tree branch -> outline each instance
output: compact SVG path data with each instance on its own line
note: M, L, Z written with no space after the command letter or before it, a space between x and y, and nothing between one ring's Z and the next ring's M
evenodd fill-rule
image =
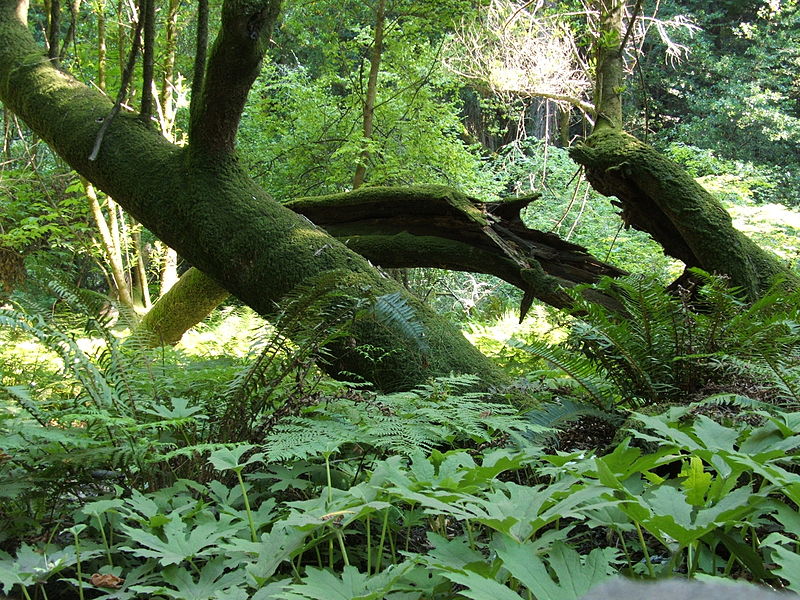
M143 29L142 96L141 100L140 117L144 123L149 124L153 110L153 91L155 40L155 0L140 0L139 18L144 24Z
M520 217L520 211L536 199L536 195L492 203L483 203L444 186L414 186L410 187L370 187L349 193L292 200L286 206L305 216L369 260L386 268L433 267L484 273L496 276L519 288L529 296L559 308L570 306L571 300L564 290L577 284L596 282L603 276L619 277L625 272L592 256L581 246L563 240L556 235L526 228ZM600 297L591 299L605 303Z
M586 177L596 191L607 196L617 196L614 204L622 209L621 216L625 225L646 232L663 247L665 253L680 260L688 267L699 267L707 271L727 275L732 285L739 288L753 300L768 289L776 276L781 276L796 287L800 285L800 279L775 256L765 251L743 233L734 228L731 217L716 198L709 193L679 166L629 134L608 128L593 134L583 142L569 149L571 157L586 168Z
M193 96L189 135L189 143L192 153L210 156L232 154L235 147L235 138L241 116L250 88L258 75L271 31L280 10L281 0L225 0L222 9L222 20L220 32L211 50L199 99Z
M128 88L131 82L138 53L143 25L142 15L140 13L137 18L137 22L133 38L132 44L125 67L122 74L122 78L115 103L106 117L98 119L102 124L95 138L95 142L89 157L90 162L97 159L105 135L115 117L119 113L122 104L128 92Z
M192 118L200 112L197 107L200 103L203 89L208 50L209 5L207 0L198 0L197 32L196 37L196 43L190 99L190 116ZM192 135L190 128L190 136Z

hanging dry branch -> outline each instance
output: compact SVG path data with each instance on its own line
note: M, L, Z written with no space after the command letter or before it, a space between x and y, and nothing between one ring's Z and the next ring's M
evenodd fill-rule
M537 16L540 3L521 3L510 0L493 0L482 22L463 23L447 49L445 62L449 69L463 77L481 82L497 94L549 99L563 105L572 105L591 116L595 110L589 99L592 87L588 65L578 50L573 34L561 21L561 15Z

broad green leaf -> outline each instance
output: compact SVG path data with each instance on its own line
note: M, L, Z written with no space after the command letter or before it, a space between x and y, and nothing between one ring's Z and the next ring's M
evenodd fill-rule
M459 591L460 595L465 596L474 600L523 600L520 596L501 583L471 571L466 571L462 572L443 572L444 576L454 582L466 587L466 589ZM543 597L539 600L548 600L548 597Z
M290 598L309 598L315 600L382 600L389 592L393 590L396 583L413 566L410 562L390 567L380 573L371 576L360 572L353 566L345 566L340 578L329 571L315 568L308 568L300 584L293 584L286 588L292 593L284 596Z
M638 432L634 432L636 436L647 440L676 445L690 451L702 448L705 448L688 435L666 422L666 417L661 418L653 416L650 416L635 412L632 416L643 423L647 428L652 430L658 435L654 436Z
M777 450L789 450L797 445L798 438L794 437L790 437L781 429L776 421L770 421L766 424L750 431L748 437L740 444L739 452L752 456L756 456L766 452Z
M769 535L763 540L762 545L767 546L773 549L772 560L780 566L773 571L788 582L788 589L794 592L800 593L800 555L786 548L785 546L795 547L796 541L782 534L776 532Z
M706 508L695 509L687 502L686 497L678 490L665 484L656 489L648 492L643 499L651 508L653 516L642 520L642 524L654 535L662 539L663 533L685 546L698 539L716 527L726 525L731 520L740 520L755 510L749 502L753 490L748 486L736 489L716 503Z
M270 583L261 588L250 597L250 600L275 600L279 598L284 598L282 593L291 581L292 580L288 578L282 580Z
M160 513L161 509L154 500L144 495L140 491L133 489L130 497L125 499L125 504L122 508L131 515L132 511L148 519Z
M159 417L163 420L167 420L176 421L189 419L198 413L203 411L202 406L189 406L189 400L185 398L171 398L172 409L165 404L151 404L149 409L142 410L144 412ZM194 418L206 419L206 415L198 415Z
M10 594L15 585L26 586L34 584L36 580L33 573L22 573L16 566L15 562L9 558L2 558L0 561L0 583L5 594Z
M447 570L460 571L469 565L476 563L482 563L486 560L482 553L469 547L468 540L463 536L450 540L432 532L428 532L427 537L433 548L427 552L424 558L426 563L440 569Z
M211 453L208 460L217 470L241 470L246 466L254 462L263 460L263 453L258 453L251 455L246 461L241 462L242 456L256 446L250 445L238 445L232 448L221 448Z
M681 474L685 478L681 485L686 491L686 499L689 504L696 507L700 507L705 504L706 494L711 484L712 478L711 474L704 472L704 465L700 457L692 456L687 464Z
M262 534L260 542L256 543L255 554L258 559L255 564L247 568L249 575L260 585L267 581L284 561L288 559L303 546L308 533L297 529L276 524L268 534Z
M468 490L473 492L480 488L485 487L501 473L520 469L528 460L524 455L518 452L512 452L508 450L495 450L486 454L481 465L470 469L466 473L463 480L463 485L468 487L464 491Z
M504 548L497 548L498 556L502 559L504 567L536 596L537 600L576 600L582 596L592 587L610 577L614 570L610 563L613 554L609 554L602 549L594 549L583 561L578 553L561 542L556 542L548 554L548 563L558 578L558 582L553 581L548 570L532 546L524 544L518 545L506 544Z
M81 508L79 511L88 516L97 516L113 509L118 509L124 505L124 501L118 498L117 499L103 500L99 500L88 503Z
M195 574L181 567L173 565L168 567L162 571L163 580L173 588L164 587L162 593L178 600L221 600L229 598L234 600L244 594L244 598L248 597L242 588L236 589L244 584L245 575L242 570L235 570L225 573L224 560L221 556L207 563L201 568L199 576L195 581Z
M211 520L191 528L176 514L172 512L170 521L164 525L163 530L164 539L145 531L124 524L119 527L133 540L145 548L135 548L127 546L119 548L138 556L157 559L162 566L168 566L172 564L178 564L184 560L211 554L218 553L219 549L215 547L219 540L234 534L239 530L240 525L230 526L225 515L221 515L219 521Z
M616 476L612 470L602 458L597 458L595 460L599 481L604 485L612 489L619 490L625 490L625 489L620 480Z
M734 452L736 442L740 435L739 431L721 425L704 415L699 415L693 424L692 429L695 435L703 444L708 449L716 451L723 451Z
M775 514L775 517L783 527L784 531L800 532L800 512L777 500L769 499L766 504L770 510L774 510Z
M77 559L73 546L47 553L23 543L17 551L16 557L12 559L8 554L0 552L0 584L4 589L5 593L9 593L14 585L22 585L26 586L47 581L52 576L75 564ZM82 560L90 559L101 554L101 550L82 551L81 556Z
M779 565L779 568L774 570L779 576L785 579L789 584L787 588L795 592L800 593L800 555L781 546L775 546L775 551L772 557L775 562Z

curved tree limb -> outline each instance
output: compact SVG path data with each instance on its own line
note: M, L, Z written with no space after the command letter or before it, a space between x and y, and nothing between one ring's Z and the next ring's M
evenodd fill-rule
M415 186L411 187L366 187L350 193L294 200L288 204L289 208L307 217L370 261L385 268L431 267L482 273L497 276L525 292L519 312L522 321L534 298L558 308L570 308L574 302L565 290L578 284L596 282L603 276L621 277L625 272L592 256L581 246L562 240L558 236L526 228L520 217L520 211L539 197L535 195L494 203L484 203L444 186ZM226 294L205 283L208 278L191 268L182 278L183 284L164 295L142 322L141 329L149 329L151 343L176 343L185 332L207 316L225 299ZM583 293L587 299L616 310L620 309L615 300L595 290L587 289ZM172 309L189 305L195 306L194 312Z
M761 248L743 233L734 228L731 217L718 201L679 166L627 133L607 128L593 134L585 142L570 149L571 156L586 168L586 178L599 193L619 199L613 203L622 209L621 215L625 225L646 232L663 247L666 253L684 262L687 267L699 267L707 271L728 276L732 285L740 288L752 300L767 290L776 276L781 275L795 285L800 285L800 280L777 257Z

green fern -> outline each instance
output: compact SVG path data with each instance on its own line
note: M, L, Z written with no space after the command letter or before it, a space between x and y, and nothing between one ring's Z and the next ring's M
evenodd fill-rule
M617 400L612 387L604 374L600 372L592 361L578 353L556 346L537 341L524 342L517 340L510 340L508 344L546 361L564 372L578 384L588 395L595 406L606 410L610 409L616 404Z
M747 410L761 410L770 411L775 410L773 406L767 403L740 394L728 393L716 394L696 403L695 406L723 406L734 407Z
M461 391L467 385L475 386L477 377L439 378L432 383L412 391L378 396L366 395L328 399L324 403L308 408L305 415L286 417L274 427L264 443L269 455L274 460L304 459L354 444L372 448L377 454L396 453L407 455L441 446L462 442L484 443L493 440L496 434L543 429L525 421L515 408L490 401L485 394ZM456 388L460 393L452 393Z
M553 440L557 435L558 431L563 429L570 424L584 417L589 416L607 421L617 426L621 425L623 421L617 414L587 404L574 401L563 397L556 402L548 402L526 413L525 417L535 428L531 435L526 436L528 440L532 442L545 443ZM538 433L539 429L543 433Z
M702 391L711 382L734 384L735 378L760 373L779 401L800 401L800 380L797 367L800 362L800 293L786 291L780 284L755 303L748 304L735 289L728 288L724 280L698 270L692 270L701 287L695 295L681 290L678 294L665 291L659 282L640 276L600 281L596 287L615 300L622 311L613 311L588 301L581 295L581 289L572 290L576 319L565 347L555 350L551 346L535 345L532 353L572 370L584 384L589 368L576 358L568 362L569 353L582 356L615 387L623 403L635 406L644 403L676 402ZM594 399L598 394L587 385L582 385Z
M368 302L356 295L363 292L348 285L346 273L338 270L325 273L296 288L282 300L280 310L254 341L253 350L246 366L237 373L224 392L226 411L220 421L221 426L215 440L219 442L245 440L260 443L271 422L263 416L279 408L286 414L296 414L306 403L306 398L313 395L321 379L314 365L329 361L329 346L347 335L351 323ZM286 403L296 403L296 408L288 407Z
M418 319L415 311L408 303L400 291L376 297L371 311L379 322L393 327L406 337L414 342L418 349L423 352L428 352L430 349L425 338L425 329Z

